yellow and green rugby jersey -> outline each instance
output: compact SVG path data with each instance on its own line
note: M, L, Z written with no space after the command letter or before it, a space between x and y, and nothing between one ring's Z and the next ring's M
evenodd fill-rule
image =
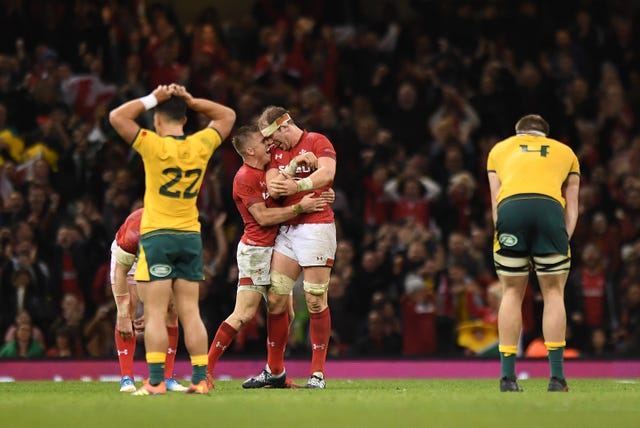
M140 234L160 229L201 232L196 203L199 190L210 158L222 141L220 134L215 129L206 128L190 136L176 137L172 136L162 137L150 130L141 129L133 142L132 146L141 156L144 163L145 179L144 211L141 221Z
M513 136L496 144L489 153L487 164L487 171L497 173L501 183L501 187L497 197L497 202L514 195L519 194L535 193L549 196L555 199L565 206L565 201L562 195L562 185L567 178L569 174L581 174L578 159L570 147L558 141L542 136L526 134Z

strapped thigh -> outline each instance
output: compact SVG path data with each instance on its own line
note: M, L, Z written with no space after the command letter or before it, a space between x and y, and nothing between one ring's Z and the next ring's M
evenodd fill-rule
M530 268L530 258L527 256L506 256L497 252L494 252L494 265L497 273L506 276L521 276L528 275Z
M539 256L533 256L534 269L535 269L537 275L546 275L566 273L570 270L571 260L569 256L558 254L553 255Z
M281 295L289 295L293 289L295 284L295 280L275 270L271 270L271 281L270 292L274 294Z

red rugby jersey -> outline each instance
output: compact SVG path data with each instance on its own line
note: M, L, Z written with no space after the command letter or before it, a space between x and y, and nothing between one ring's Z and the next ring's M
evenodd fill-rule
M273 168L282 170L289 164L290 160L300 154L311 152L315 154L318 159L322 157L329 157L336 160L336 153L332 144L324 135L317 133L304 131L300 141L292 148L288 151L277 148L273 148L269 169ZM334 214L330 205L326 205L323 211L311 213L301 214L284 223L288 225L304 224L330 223L334 222ZM299 192L285 198L283 205L288 206L298 203L308 192ZM300 179L308 177L313 171L305 165L299 165L296 171L295 178ZM321 193L329 189L331 185L311 191L319 195Z
M265 171L243 164L236 173L233 183L233 199L240 214L244 222L244 231L241 241L246 244L256 246L273 246L274 244L278 229L278 225L262 227L258 224L249 211L249 207L256 203L264 202L268 208L275 205L267 190L266 182Z

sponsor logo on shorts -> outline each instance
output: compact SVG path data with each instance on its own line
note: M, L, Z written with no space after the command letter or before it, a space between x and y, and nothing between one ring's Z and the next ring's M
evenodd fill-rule
M518 242L518 241L517 237L511 234L500 234L498 240L500 244L506 247L510 247L515 246Z
M149 268L149 272L155 276L160 278L168 276L172 271L172 270L171 266L164 264L155 264Z

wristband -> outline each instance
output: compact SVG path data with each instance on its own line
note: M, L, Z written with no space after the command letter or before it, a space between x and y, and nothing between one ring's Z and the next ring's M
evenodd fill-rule
M303 213L303 211L304 211L302 206L299 202L298 204L293 205L293 213L297 215Z
M313 188L313 183L309 176L305 178L296 181L297 188L297 192L307 191L308 190L312 190Z
M298 164L295 160L296 159L292 159L288 165L284 168L284 172L289 176L293 176L295 175Z
M149 110L153 108L158 105L158 101L156 97L153 93L152 93L148 95L140 98L139 99L143 104L145 108L145 110Z

